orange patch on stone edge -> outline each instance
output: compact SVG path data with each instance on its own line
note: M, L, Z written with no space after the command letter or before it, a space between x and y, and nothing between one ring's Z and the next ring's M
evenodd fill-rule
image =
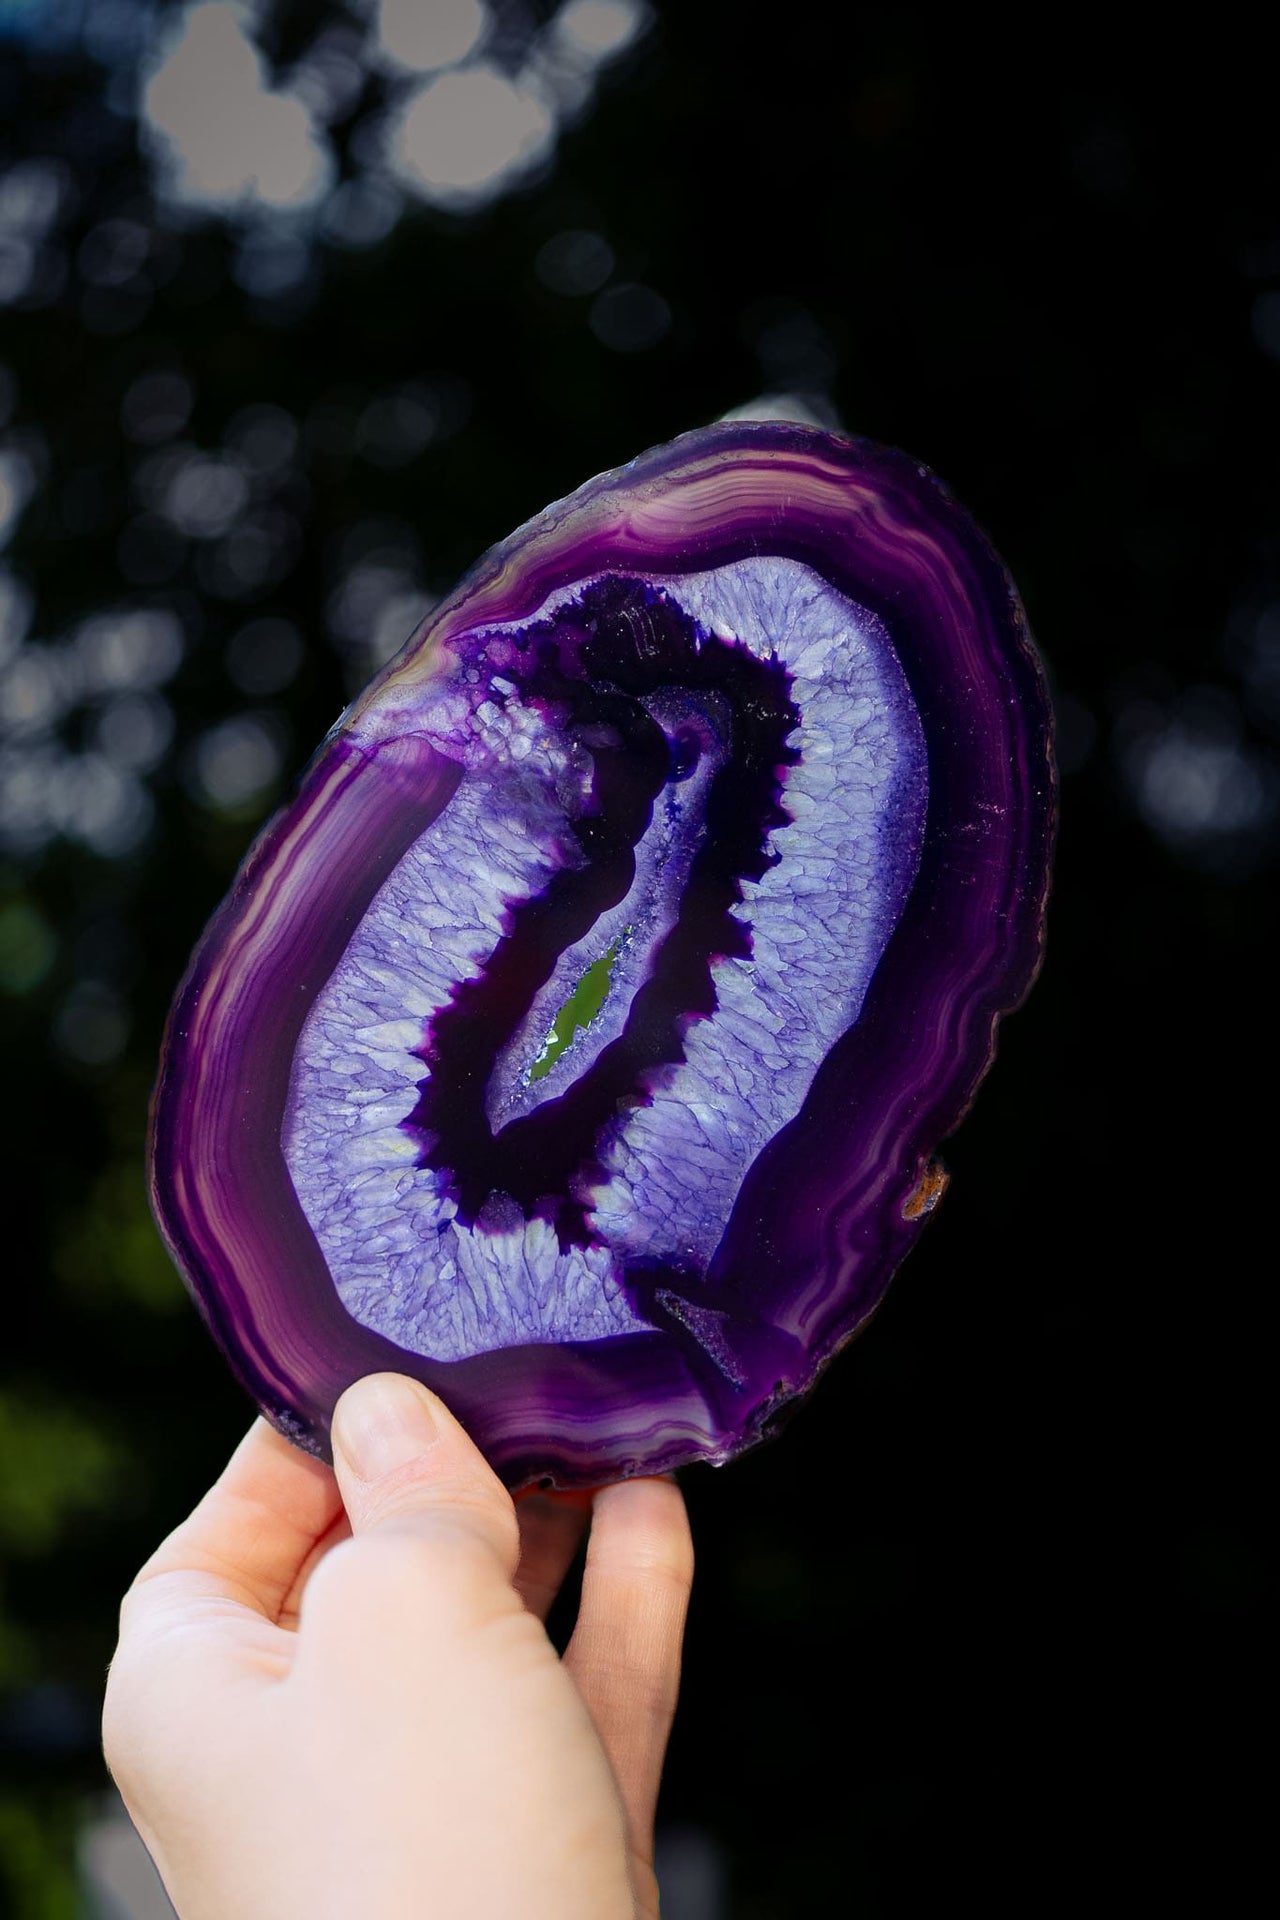
M902 1218L909 1220L914 1220L930 1213L938 1202L949 1183L950 1176L940 1161L931 1160L927 1164L917 1185L902 1207Z

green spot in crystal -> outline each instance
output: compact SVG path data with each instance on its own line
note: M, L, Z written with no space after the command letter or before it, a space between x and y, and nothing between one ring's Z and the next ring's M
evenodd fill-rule
M613 967L621 944L621 936L583 974L569 997L557 1015L540 1053L529 1070L530 1082L543 1078L572 1042L577 1031L588 1026L600 1011L608 994Z

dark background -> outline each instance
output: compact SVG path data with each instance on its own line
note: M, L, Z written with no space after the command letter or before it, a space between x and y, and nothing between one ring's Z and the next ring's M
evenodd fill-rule
M183 8L29 3L0 14L0 496L26 495L0 556L0 975L7 1061L4 1319L0 1352L0 1912L73 1914L71 1839L102 1778L95 1719L118 1595L141 1559L211 1478L249 1416L153 1236L141 1185L146 1100L165 1008L191 945L259 824L352 692L489 543L599 469L766 392L802 393L813 410L930 462L986 527L1019 581L1059 701L1063 823L1046 967L947 1159L953 1188L882 1310L778 1441L724 1470L686 1473L701 1566L663 1811L669 1851L720 1882L703 1918L927 1914L958 1895L1010 1914L1155 1897L1204 1870L1215 1910L1234 1911L1259 1800L1249 1742L1262 1676L1264 1421L1273 1368L1261 1308L1272 1292L1275 880L1280 788L1280 177L1272 64L1228 13L1196 40L1121 40L1111 13L976 28L968 10L661 4L594 70L552 4L494 4L482 58L514 75L539 56L560 120L543 161L458 206L391 180L378 157L377 123L419 80L376 68L367 8L281 4L259 10L266 83L299 91L346 190L292 212L183 202L138 99Z

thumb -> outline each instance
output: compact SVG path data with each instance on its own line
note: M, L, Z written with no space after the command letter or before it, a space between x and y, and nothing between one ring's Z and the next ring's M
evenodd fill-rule
M514 1575L520 1544L513 1500L458 1421L435 1394L407 1376L385 1373L368 1376L347 1389L335 1407L332 1425L334 1468L354 1534L407 1534L431 1541L481 1543L497 1557L508 1580Z

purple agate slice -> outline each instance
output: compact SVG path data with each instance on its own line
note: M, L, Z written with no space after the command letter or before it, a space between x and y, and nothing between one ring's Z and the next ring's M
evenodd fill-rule
M507 1481L577 1485L734 1455L757 1439L872 1312L942 1186L932 1153L961 1116L992 1056L997 1019L1024 995L1039 961L1054 812L1048 701L1015 592L996 554L932 475L900 454L799 426L735 422L683 436L550 508L489 555L343 717L287 805L265 829L196 952L171 1014L152 1114L152 1204L174 1258L237 1374L278 1428L323 1455L334 1400L356 1376L383 1368L413 1373L446 1397Z

